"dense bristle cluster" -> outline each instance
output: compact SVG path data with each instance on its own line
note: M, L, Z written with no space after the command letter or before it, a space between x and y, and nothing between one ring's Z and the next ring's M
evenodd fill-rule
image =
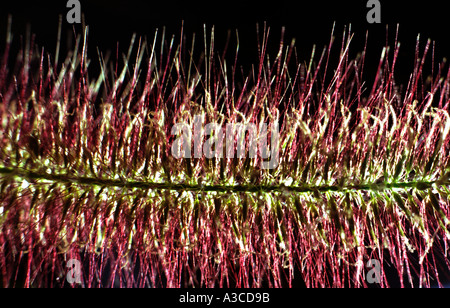
M0 283L4 286L66 286L66 264L71 258L82 261L82 287L128 286L151 287L207 286L270 287L292 286L294 279L303 279L307 286L368 286L366 263L373 258L382 264L378 285L387 287L386 263L397 270L401 285L439 286L443 275L448 274L450 156L450 75L444 76L444 64L438 66L436 76L423 76L424 61L432 43L428 41L422 54L417 41L416 64L403 94L393 80L399 46L383 49L373 87L368 88L363 77L365 50L354 59L349 56L351 33L344 33L337 65L331 68L331 43L318 58L313 50L309 63L302 63L297 57L294 42L286 45L282 37L278 54L271 58L266 52L269 31L265 30L261 38L258 63L248 75L240 76L236 61L230 66L225 55L214 51L214 31L204 37L204 54L198 62L193 58L195 41L188 45L183 35L179 44L156 34L152 43L133 38L128 54L115 64L99 52L100 76L90 76L87 47L88 29L62 64L44 50L40 50L29 40L18 55L14 71L9 68L9 35L0 70L0 233ZM261 169L261 156L251 157L247 148L245 158L176 158L171 151L175 138L170 129L177 123L193 124L194 116L201 116L203 123L246 123L279 125L278 167L271 169Z

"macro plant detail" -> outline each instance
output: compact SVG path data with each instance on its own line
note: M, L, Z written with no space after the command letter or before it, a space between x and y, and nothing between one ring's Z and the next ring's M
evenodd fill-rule
M381 265L379 286L388 287L387 264L397 272L401 285L440 286L448 273L450 155L450 72L445 71L445 61L433 67L433 76L423 75L427 55L434 52L430 40L422 48L418 37L415 62L409 83L402 89L395 84L394 72L400 45L396 37L393 48L383 47L374 82L370 87L364 82L366 48L354 60L349 56L353 34L344 30L335 67L331 67L334 44L334 29L328 46L320 53L313 47L309 63L298 58L294 40L286 45L282 30L278 54L267 54L269 28L258 34L258 60L249 72L240 71L238 64L239 38L230 63L227 51L215 51L214 30L205 32L201 44L194 35L190 43L182 32L179 41L157 31L152 41L133 37L127 54L115 56L97 51L100 74L92 76L93 61L88 58L88 27L62 62L58 52L54 55L35 46L33 39L26 40L16 58L9 51L13 38L9 30L0 69L0 284L5 287L65 286L66 264L71 260L82 260L81 285L85 287L176 287L191 286L214 287L272 287L291 286L299 274L308 287L368 286L365 276L365 265L369 259L379 260ZM249 147L243 156L229 157L225 146L221 157L174 157L171 147L179 137L171 130L178 122L193 126L197 116L207 123L269 125L268 140L272 137L272 126L278 126L278 165L272 169L260 168L265 156L251 155ZM232 145L238 153L239 136L250 143L251 135L233 135ZM202 54L195 58L197 45L202 46Z

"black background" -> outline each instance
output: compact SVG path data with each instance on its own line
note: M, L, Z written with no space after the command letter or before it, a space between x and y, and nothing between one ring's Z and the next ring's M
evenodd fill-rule
M257 62L256 23L263 25L265 21L271 30L269 53L276 55L282 26L286 27L285 41L295 38L300 61L309 61L312 45L317 44L318 54L329 41L333 23L336 23L335 34L336 38L335 49L339 48L344 27L350 25L355 34L351 51L355 54L363 50L367 30L369 34L366 63L367 79L371 79L370 74L375 72L382 49L386 44L386 33L388 33L389 44L393 47L397 24L399 24L399 39L402 45L397 67L397 77L401 83L406 83L413 69L416 38L420 32L422 51L428 37L436 44L435 58L437 63L450 55L450 45L448 31L449 14L444 1L393 1L381 0L381 24L369 24L366 19L367 9L367 0L337 1L287 1L283 0L271 1L211 1L207 2L175 1L98 0L94 1L80 0L82 11L90 28L89 36L90 56L97 58L96 46L102 51L111 50L115 51L119 41L121 51L127 50L133 32L146 37L151 41L156 29L166 28L167 38L174 34L179 38L182 21L184 20L184 30L189 42L193 32L197 35L198 48L202 48L203 24L209 29L214 25L215 29L216 50L220 51L224 46L227 36L227 31L231 30L231 42L235 44L235 28L239 31L240 44L239 59L245 66ZM0 48L5 44L7 17L10 13L13 18L13 29L16 39L25 33L26 25L30 24L39 46L43 46L50 52L55 51L59 15L63 16L64 29L63 34L72 33L74 28L65 21L68 10L66 0L58 1L3 1L0 5ZM81 34L81 26L75 26L76 33ZM431 68L431 60L425 69Z

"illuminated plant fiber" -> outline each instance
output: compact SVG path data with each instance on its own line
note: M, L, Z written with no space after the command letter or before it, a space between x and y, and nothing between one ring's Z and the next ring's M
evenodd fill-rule
M65 266L70 258L82 261L82 287L181 287L185 286L226 287L291 286L299 274L308 287L368 286L366 264L371 258L381 261L380 287L388 286L387 265L397 272L401 285L428 286L441 284L441 275L449 272L450 158L450 74L444 71L445 63L435 65L433 55L433 75L424 77L425 57L435 52L429 40L422 48L418 37L413 69L409 82L401 88L395 84L394 72L400 45L396 37L394 48L383 47L373 84L369 86L363 77L366 48L353 59L349 57L352 32L344 31L337 59L333 57L333 35L328 47L319 53L314 47L309 62L299 61L294 43L285 44L282 32L278 54L267 54L269 30L258 33L258 60L249 72L242 71L238 63L239 38L231 57L215 50L213 33L206 30L202 40L170 39L160 32L150 41L133 37L127 55L97 53L98 61L88 60L88 27L64 60L35 45L33 36L23 42L14 66L10 67L12 36L9 30L5 50L1 51L0 84L0 285L25 287L67 286ZM170 133L176 123L192 124L194 115L203 116L203 123L219 123L223 128L228 123L279 123L279 166L272 170L260 169L261 157L231 158L174 158L170 147L177 137ZM100 74L92 76L92 66L98 66ZM198 44L203 53L196 57Z

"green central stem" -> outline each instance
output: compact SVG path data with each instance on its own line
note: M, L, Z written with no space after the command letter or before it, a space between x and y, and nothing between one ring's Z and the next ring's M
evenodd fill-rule
M86 185L108 187L122 187L131 189L135 188L155 190L194 191L217 192L292 192L305 193L317 191L319 192L336 191L361 190L380 190L397 188L398 189L408 189L417 187L422 190L430 187L437 181L417 181L405 182L352 184L344 186L332 185L325 185L311 186L307 185L299 186L271 185L253 185L249 184L239 185L213 185L191 184L159 183L140 181L130 181L116 180L97 178L72 176L64 174L55 174L41 173L15 168L0 168L0 175L18 177L32 181L41 179L59 183L76 183L82 185Z

